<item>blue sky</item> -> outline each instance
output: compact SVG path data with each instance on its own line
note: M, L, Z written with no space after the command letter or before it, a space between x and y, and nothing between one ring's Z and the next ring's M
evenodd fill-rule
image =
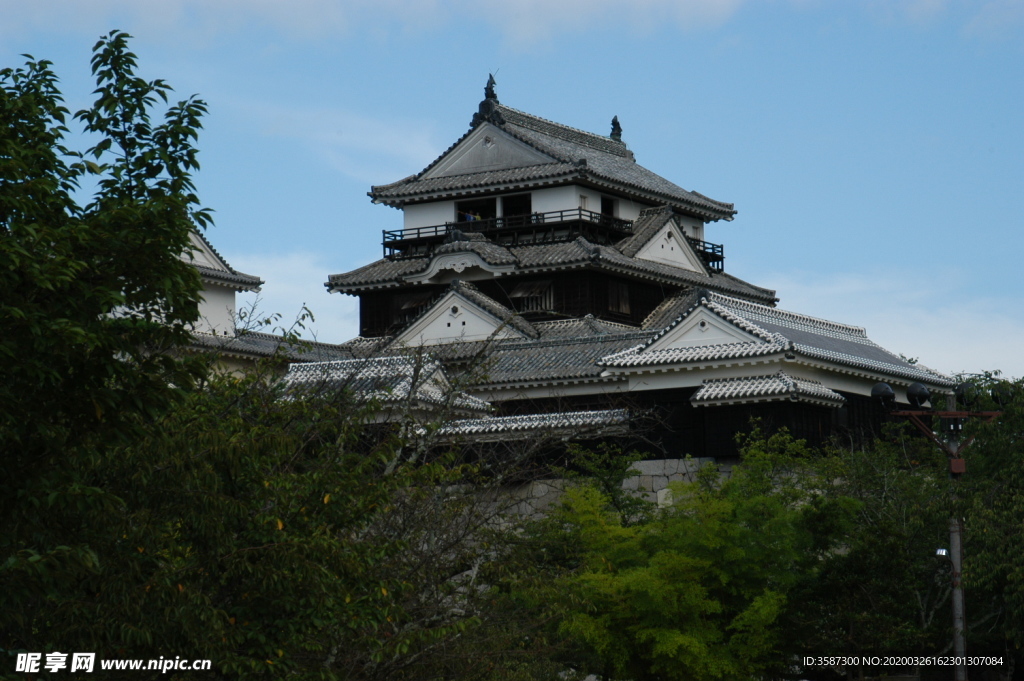
M197 93L208 102L198 182L202 202L217 212L209 238L234 267L266 279L260 309L293 318L303 302L314 311L317 339L339 343L357 333L355 298L327 294L322 285L330 273L347 271L380 257L381 230L400 226L400 212L369 203L367 189L418 172L467 130L489 72L495 72L502 104L605 135L615 114L639 163L687 188L737 205L736 221L708 225L707 240L725 244L727 272L778 291L782 308L866 327L876 342L945 372L1000 369L1009 376L1024 376L1024 207L1024 3L1019 0L553 0L160 0L0 0L0 65L15 66L23 52L54 61L72 110L89 103L89 51L99 35L117 27L132 33L143 77L167 79L182 96Z

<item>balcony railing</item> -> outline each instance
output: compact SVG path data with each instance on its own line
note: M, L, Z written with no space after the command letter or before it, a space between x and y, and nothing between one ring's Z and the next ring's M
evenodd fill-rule
M612 242L632 234L632 222L588 210L578 208L566 210L539 212L524 215L508 216L456 222L397 230L383 230L383 247L385 257L392 258L414 257L429 254L435 245L454 230L482 233L500 243L511 245L548 243L571 240L579 236L585 236L603 242Z
M573 209L445 223L444 224L383 231L383 249L385 258L398 259L429 255L453 231L482 233L498 243L509 245L541 244L569 241L581 236L602 244L613 243L633 233L633 222L604 214L578 208ZM723 272L724 250L722 245L687 237L688 242L709 269Z
M724 250L723 245L707 242L687 236L687 240L709 269L720 272L724 270Z

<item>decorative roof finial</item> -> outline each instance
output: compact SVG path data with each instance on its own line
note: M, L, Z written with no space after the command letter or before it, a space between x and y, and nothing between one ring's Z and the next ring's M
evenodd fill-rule
M473 117L471 123L471 127L475 128L484 121L500 126L504 124L504 119L499 109L500 105L495 92L495 88L496 82L492 73L489 76L485 89L485 99L480 102L478 111Z
M612 127L610 136L612 140L621 141L622 128L617 117L618 116L614 116L611 123Z

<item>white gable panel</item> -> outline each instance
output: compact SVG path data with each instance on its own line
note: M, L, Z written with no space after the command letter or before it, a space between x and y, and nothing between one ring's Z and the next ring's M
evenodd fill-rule
M231 273L231 269L227 265L209 246L204 239L200 238L196 233L192 232L190 235L192 249L189 254L191 262L196 265Z
M703 274L707 274L702 261L690 245L674 221L670 221L636 253L636 258L647 260L685 269Z
M489 123L485 123L471 133L451 151L436 165L423 175L423 179L521 167L554 162L555 159L510 136L503 131Z
M680 348L750 342L764 343L764 340L737 327L704 307L700 307L688 317L642 352Z
M511 338L523 336L471 302L454 292L450 292L437 303L418 321L396 338L396 343L412 346L422 346L457 342L486 340L490 338Z

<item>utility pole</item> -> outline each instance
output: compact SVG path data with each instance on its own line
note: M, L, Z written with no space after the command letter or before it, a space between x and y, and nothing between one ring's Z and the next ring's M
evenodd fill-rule
M951 503L956 514L956 490L959 479L966 469L962 453L973 441L973 437L962 443L960 439L964 421L970 418L982 418L990 422L1003 412L989 412L957 411L955 395L950 395L947 401L947 410L939 411L922 407L932 399L927 387L919 383L913 383L907 389L908 400L914 409L890 412L895 416L905 416L927 437L941 449L948 459L950 476L953 487ZM965 630L965 602L962 581L962 541L963 527L962 520L954 515L949 521L950 546L949 557L952 566L951 589L953 624L953 651L956 662L954 669L954 681L967 681ZM872 396L880 399L884 406L889 407L895 403L895 393L888 384L880 383L872 389ZM931 425L924 422L921 417L939 417L940 427L947 432L945 439L931 429ZM957 386L959 390L968 386Z

